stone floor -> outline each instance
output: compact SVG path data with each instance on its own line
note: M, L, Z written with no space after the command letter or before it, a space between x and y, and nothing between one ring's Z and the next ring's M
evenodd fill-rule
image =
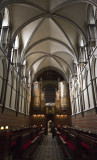
M33 159L36 160L63 160L63 154L61 150L59 145L57 143L56 138L52 138L52 134L50 132L46 137L45 135L43 142L41 143L33 156Z

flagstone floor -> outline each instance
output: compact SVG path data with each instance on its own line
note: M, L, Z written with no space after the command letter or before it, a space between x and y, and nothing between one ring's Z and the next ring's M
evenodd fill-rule
M61 150L59 145L57 143L56 138L52 138L52 134L50 133L46 136L45 136L43 141L42 144L39 145L38 150L37 149L34 155L33 154L33 159L36 160L63 160L63 154Z

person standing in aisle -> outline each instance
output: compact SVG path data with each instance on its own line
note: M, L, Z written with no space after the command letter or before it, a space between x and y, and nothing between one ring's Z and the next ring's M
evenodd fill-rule
M54 138L55 134L55 129L53 125L51 129L52 134L52 138Z

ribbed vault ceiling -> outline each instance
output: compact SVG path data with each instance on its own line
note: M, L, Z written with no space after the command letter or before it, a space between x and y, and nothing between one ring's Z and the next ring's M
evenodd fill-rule
M83 38L85 43L87 43L87 7L89 3L96 5L97 5L96 1L88 0L34 0L5 0L1 1L1 8L5 7L6 5L9 9L10 13L10 22L12 30L11 41L12 45L13 44L16 36L19 35L21 47L20 49L22 53L22 55L20 61L22 64L25 59L27 60L27 74L29 70L32 70L33 76L34 79L34 76L41 70L49 67L57 69L63 72L68 81L69 73L71 72L72 74L73 68L73 62L77 62L78 56L78 38L81 34Z

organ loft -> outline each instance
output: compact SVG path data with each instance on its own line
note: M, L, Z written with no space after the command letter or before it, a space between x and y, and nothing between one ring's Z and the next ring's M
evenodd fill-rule
M1 0L0 3L0 160L77 160L97 160L97 0Z

